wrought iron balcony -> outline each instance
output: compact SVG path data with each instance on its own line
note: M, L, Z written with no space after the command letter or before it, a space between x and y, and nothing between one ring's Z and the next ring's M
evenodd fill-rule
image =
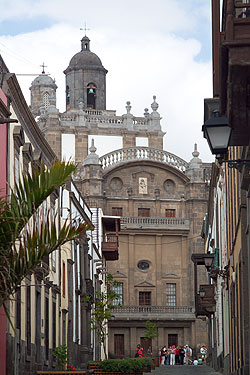
M139 319L148 319L150 316L150 319L175 319L179 320L184 319L195 320L195 309L190 306L134 306L128 305L130 306L119 306L115 307L112 311L113 320L122 320L127 318L136 320Z
M149 217L137 217L131 216L133 217L121 217L121 230L132 229L151 229L174 230L181 230L188 231L190 228L190 223L189 219L171 217L171 218Z

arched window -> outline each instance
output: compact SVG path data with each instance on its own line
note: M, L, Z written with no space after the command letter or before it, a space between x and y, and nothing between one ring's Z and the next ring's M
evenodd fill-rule
M50 103L49 102L49 93L47 92L46 91L43 95L43 104L46 110L48 109Z
M93 83L89 83L87 86L87 107L89 108L96 109L96 85Z
M70 102L70 96L69 87L67 84L66 89L66 108L69 104Z

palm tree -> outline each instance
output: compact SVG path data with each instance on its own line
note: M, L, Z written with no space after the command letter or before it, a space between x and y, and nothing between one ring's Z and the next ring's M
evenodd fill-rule
M49 168L43 165L38 169L33 168L31 173L28 173L22 176L8 198L4 197L0 197L0 308L2 305L8 315L6 303L16 290L26 276L33 272L38 265L52 252L67 242L76 239L88 230L94 229L91 223L85 222L73 225L66 220L59 231L56 225L56 218L52 219L48 209L39 224L35 225L32 216L38 216L41 210L40 206L54 191L69 180L77 168L73 163L55 162Z

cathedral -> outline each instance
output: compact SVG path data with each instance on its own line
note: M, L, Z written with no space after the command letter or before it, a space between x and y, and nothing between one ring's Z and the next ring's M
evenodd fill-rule
M126 103L126 113L117 116L116 111L106 109L106 76L107 72L98 56L91 51L89 38L85 35L81 41L81 50L73 56L64 72L66 78L65 97L66 112L60 113L56 106L56 83L50 76L44 73L35 78L31 85L31 110L42 132L58 158L62 158L64 136L70 134L74 142L74 159L78 166L74 182L92 211L101 215L106 228L104 235L98 227L102 221L96 220L97 239L91 243L106 259L101 272L109 272L120 283L116 290L119 297L109 322L108 350L110 358L120 357L134 357L137 344L142 344L145 353L150 345L153 349L153 355L157 355L159 349L164 345L190 345L194 352L206 343L206 323L195 316L194 279L191 254L203 252L204 244L200 236L208 199L210 164L201 162L196 144L189 162L163 149L163 138L165 134L162 130L158 104L154 95L150 109L146 109L143 117L134 116L131 112L131 102ZM122 148L113 150L105 155L99 155L92 138L97 135L103 137L105 143L113 142L111 136L121 137ZM158 337L146 338L145 333L147 320L157 325ZM138 146L139 138L147 138L147 146Z

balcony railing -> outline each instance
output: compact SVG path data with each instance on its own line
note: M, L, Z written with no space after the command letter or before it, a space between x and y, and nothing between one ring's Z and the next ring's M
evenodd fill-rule
M120 320L129 319L133 320L144 319L158 319L160 320L171 319L184 320L182 319L195 320L195 308L190 306L133 306L122 306L121 307L117 306L112 310L112 320Z
M138 217L134 216L136 217L121 217L121 230L132 229L154 229L185 230L189 230L190 224L189 219L179 218L171 218L149 217Z

